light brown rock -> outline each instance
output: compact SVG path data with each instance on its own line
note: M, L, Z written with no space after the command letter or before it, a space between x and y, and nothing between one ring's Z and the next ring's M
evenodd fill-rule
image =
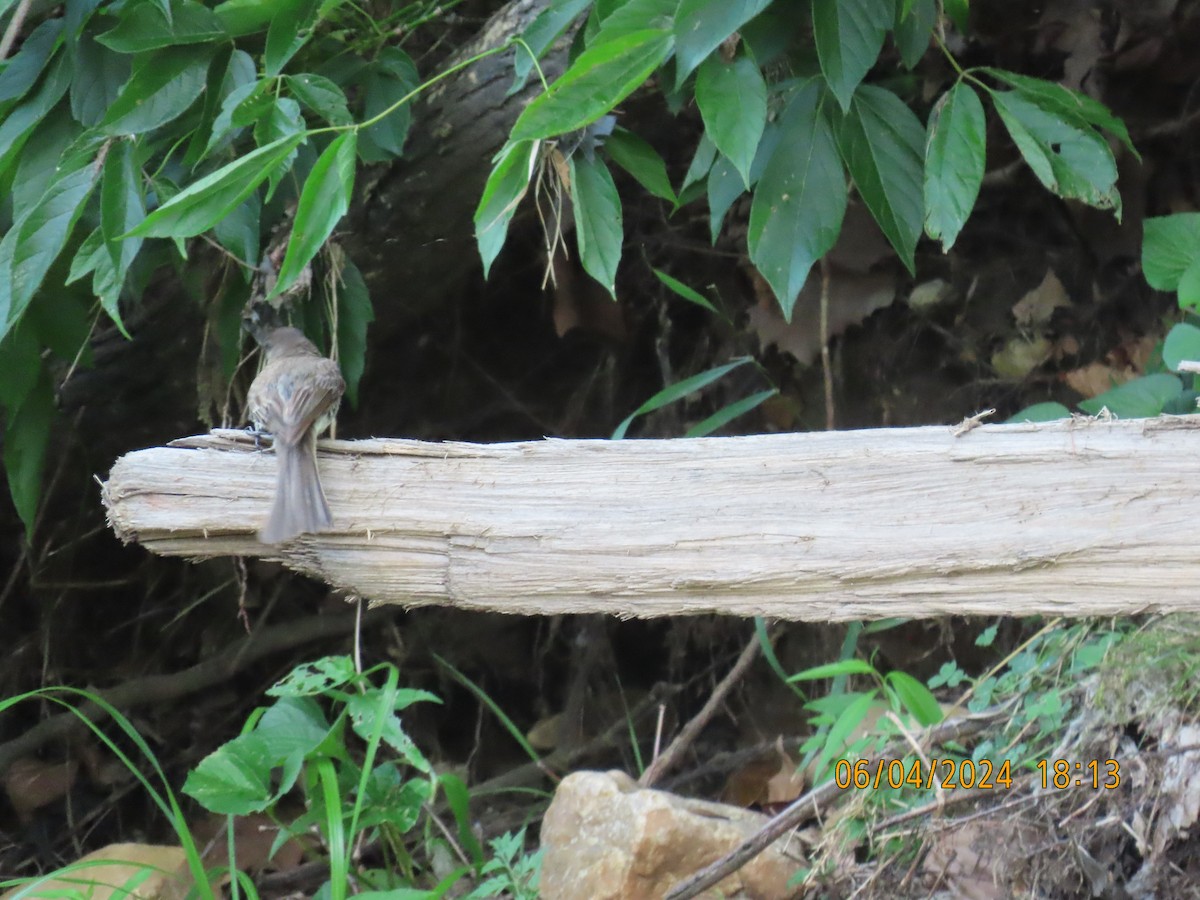
M576 772L562 780L542 824L543 863L540 884L541 896L547 900L656 900L682 880L733 849L764 826L767 817L736 807L683 798L665 792L641 788L622 772ZM756 900L776 900L796 896L786 885L802 863L798 846L784 838L701 897L712 898L752 898Z

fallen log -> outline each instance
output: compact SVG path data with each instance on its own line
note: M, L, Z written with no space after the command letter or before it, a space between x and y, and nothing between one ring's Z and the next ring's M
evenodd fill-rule
M671 440L550 440L486 445L381 439L321 442L320 465L335 523L335 530L269 548L254 538L271 505L276 460L244 433L223 431L129 454L118 460L102 490L110 522L120 539L139 542L154 553L197 558L230 555L269 557L375 603L438 604L524 614L597 613L642 617L713 612L821 621L944 614L1101 615L1200 609L1200 554L1195 550L1191 471L1200 434L1200 415L1126 421L1079 419L1050 423L982 426L964 432L935 427Z

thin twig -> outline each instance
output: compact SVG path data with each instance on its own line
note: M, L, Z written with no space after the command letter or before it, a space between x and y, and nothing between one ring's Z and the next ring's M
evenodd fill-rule
M761 646L756 632L747 643L733 667L715 688L702 708L682 729L661 755L656 757L638 779L639 787L649 787L656 783L678 760L716 713L732 689L741 679L757 657Z
M829 303L830 269L827 257L822 257L820 264L821 288L820 292L819 317L820 344L824 389L826 420L826 429L832 431L836 429L836 424L830 354L829 349L829 330L828 323Z
M11 20L0 41L0 61L6 59L19 33L26 15L33 0L21 0L14 12Z
M834 779L830 779L802 796L773 818L755 835L731 852L677 885L665 895L664 900L688 900L715 885L745 865L773 843L777 839L811 816L815 816L846 790L839 787ZM982 729L987 718L983 716L948 720L928 731L927 743L938 744L953 740L959 740ZM889 757L887 751L871 761L872 766L877 762Z

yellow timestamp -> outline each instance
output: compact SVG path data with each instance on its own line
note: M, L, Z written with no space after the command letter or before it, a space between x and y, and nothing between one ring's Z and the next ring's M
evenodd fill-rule
M1116 759L1077 761L1056 759L1038 761L1036 768L1040 774L1042 788L1063 790L1072 787L1090 787L1096 790L1102 789L1113 790L1120 786L1121 780L1120 764Z
M868 788L878 789L884 787L895 789L910 787L930 789L936 786L949 790L960 788L973 789L1012 789L1013 781L1010 761L1004 760L997 765L987 758L977 762L967 759L951 759L911 760L881 758L873 760L864 759L854 762L844 759L837 760L834 769L834 780L838 788L864 790Z

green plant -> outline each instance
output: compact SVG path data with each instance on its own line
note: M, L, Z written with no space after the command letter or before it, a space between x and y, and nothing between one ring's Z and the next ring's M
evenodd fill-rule
M477 242L486 273L503 246L510 221L529 188L555 206L570 195L578 255L584 269L614 296L623 240L621 202L608 166L616 165L676 209L706 196L714 242L735 199L751 192L747 245L750 259L772 289L786 319L813 266L835 244L852 183L904 265L915 272L915 250L922 232L950 250L975 204L984 174L986 139L984 98L989 100L1014 145L1040 182L1055 194L1120 214L1116 162L1102 131L1112 135L1136 155L1124 125L1095 100L1054 83L991 67L962 68L946 48L946 16L965 31L967 4L920 0L819 0L800 5L762 0L733 4L718 0L567 0L553 4L528 27L521 50L539 57L583 15L568 69L523 111L497 158L475 216ZM679 191L672 190L664 161L646 141L614 125L610 110L653 79L673 110L694 102L705 128ZM921 125L911 84L901 75L882 85L864 81L879 60L890 32L903 67L911 71L934 43L956 73ZM690 380L665 389L629 418L660 404L698 385ZM656 272L669 288L691 302L712 308L700 294ZM772 392L764 390L727 411L725 421L763 402ZM518 54L517 84L523 84L535 62ZM703 383L719 377L720 367L692 377ZM623 436L628 419L613 434Z
M491 841L492 858L484 864L479 874L485 879L463 899L466 900L482 900L495 897L508 897L514 900L537 900L542 852L524 853L525 828L518 832L505 834Z

